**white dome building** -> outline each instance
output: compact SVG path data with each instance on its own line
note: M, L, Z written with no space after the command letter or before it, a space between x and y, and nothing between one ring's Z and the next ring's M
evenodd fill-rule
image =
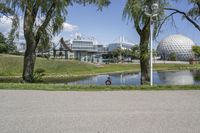
M183 36L184 35L180 35L176 34L178 35L172 35L162 40L159 44L157 48L157 51L158 53L161 57L161 59L167 59L165 60L169 59L170 54L174 53L176 56L176 60L183 61L187 61L192 58L194 58L194 55L192 51L192 46L196 45L195 44L192 40L187 37Z

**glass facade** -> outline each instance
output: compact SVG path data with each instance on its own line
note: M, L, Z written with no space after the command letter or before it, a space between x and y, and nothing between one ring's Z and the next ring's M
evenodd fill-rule
M95 45L94 45L93 41L81 40L75 40L73 41L72 42L72 47L71 47L73 51L85 51L94 52L98 52L97 46Z

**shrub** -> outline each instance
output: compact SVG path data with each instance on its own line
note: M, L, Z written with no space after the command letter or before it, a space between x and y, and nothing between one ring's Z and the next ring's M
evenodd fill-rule
M4 44L0 43L0 53L7 53L8 51L8 47Z
M176 61L176 54L175 53L171 53L169 56L169 60L172 61Z
M35 70L34 73L34 77L33 75L34 82L42 82L43 80L42 81L43 77L44 76L45 76L44 72L45 74L45 70L41 68L39 68Z

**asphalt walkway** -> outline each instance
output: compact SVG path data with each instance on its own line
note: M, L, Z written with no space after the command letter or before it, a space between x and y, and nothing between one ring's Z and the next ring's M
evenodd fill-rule
M37 91L18 91L0 90L0 133L200 133L200 91L123 91L101 92L59 92Z

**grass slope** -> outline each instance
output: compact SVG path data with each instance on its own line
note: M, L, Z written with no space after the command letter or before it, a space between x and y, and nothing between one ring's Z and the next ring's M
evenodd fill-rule
M98 67L94 65L77 61L56 60L50 59L50 60L39 58L37 58L36 63L36 68L41 68L45 69L45 74L46 72L47 76L61 75L69 75L67 76L76 75L90 75L98 73L117 72L130 71L132 70L133 71L134 69L138 71L139 69L139 65L121 64L111 64L105 65L101 67ZM23 64L23 57L21 56L4 55L0 55L0 76L21 76L22 72Z
M82 76L93 75L101 73L111 73L122 72L139 71L140 69L139 64L106 64L100 67L91 64L85 63L78 61L55 60L51 59L49 60L40 58L37 58L36 63L36 68L41 68L45 69L45 73L47 77L59 77L64 78L62 77ZM20 76L22 75L23 61L23 57L21 56L4 55L0 55L0 77L5 76L11 76L13 79L13 76ZM154 70L161 70L159 71L166 70L177 70L196 69L200 69L200 64L193 65L185 64L155 64L154 66Z

